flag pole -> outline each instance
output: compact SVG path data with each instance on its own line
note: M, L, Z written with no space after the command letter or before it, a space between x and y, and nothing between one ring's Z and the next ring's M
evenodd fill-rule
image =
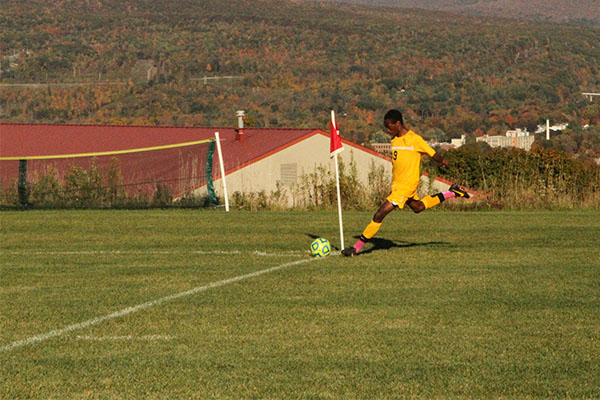
M331 149L335 151L334 152L336 183L337 196L338 210L339 223L340 231L340 237L341 251L345 248L344 244L343 229L342 210L341 203L341 199L339 177L338 156L339 148L337 149ZM338 144L341 148L341 141L339 141L339 132L337 129L337 125L335 121L335 117L334 110L331 110L332 139L334 134L338 136L337 141Z
M334 159L335 159L336 181L337 191L338 213L339 217L340 235L341 250L345 249L344 242L343 230L342 211L341 204L340 185L339 181L338 158L338 154L335 154Z

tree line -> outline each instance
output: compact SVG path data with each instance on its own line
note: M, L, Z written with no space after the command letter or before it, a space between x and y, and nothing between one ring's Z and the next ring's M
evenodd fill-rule
M410 125L426 136L444 141L464 135L501 134L507 129L534 126L547 120L570 123L567 145L557 139L553 146L584 156L600 157L598 142L585 137L600 124L600 107L580 94L600 88L600 28L458 16L436 12L350 5L286 2L271 0L234 0L229 2L182 0L154 2L148 0L80 2L73 0L3 2L0 17L1 88L0 117L3 121L30 122L159 125L233 125L235 109L246 109L249 126L326 127L330 108L339 112L342 135L358 142L367 142L381 127L381 117L391 106L403 110ZM101 85L23 87L10 84L56 82L105 83ZM241 75L240 80L202 82L203 76ZM151 78L136 69L141 63L155 66Z

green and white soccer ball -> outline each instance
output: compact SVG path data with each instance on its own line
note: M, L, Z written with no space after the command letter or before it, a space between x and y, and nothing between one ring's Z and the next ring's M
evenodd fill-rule
M331 252L331 246L328 240L324 238L316 238L311 244L311 254L315 257L320 258L328 256Z

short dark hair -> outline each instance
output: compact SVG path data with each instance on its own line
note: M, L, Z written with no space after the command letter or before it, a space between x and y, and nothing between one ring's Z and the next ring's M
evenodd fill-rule
M403 126L404 125L402 113L398 110L396 109L392 109L387 112L384 117L384 121L392 121L390 122L395 123L399 120Z

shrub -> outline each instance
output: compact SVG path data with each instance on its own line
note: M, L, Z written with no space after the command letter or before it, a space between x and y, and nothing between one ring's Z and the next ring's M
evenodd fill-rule
M530 152L514 148L496 148L487 150L467 145L444 154L451 161L447 172L449 178L474 189L485 193L491 202L510 209L533 209L600 208L600 167L589 160L578 160L561 151L536 147Z
M443 208L458 209L485 209L489 208L520 209L600 209L600 167L592 161L576 159L561 151L537 147L529 152L513 148L488 148L472 144L443 154L450 162L449 167L442 170L444 177L483 193L486 197L467 202L444 203ZM40 176L36 176L29 185L30 191L29 201L34 207L55 208L101 208L198 207L210 205L206 198L186 195L174 203L171 190L165 184L157 183L153 194L139 192L133 195L126 193L118 161L114 159L103 174L95 162L88 170L74 166L65 176L62 184L55 169L50 168ZM301 175L299 183L288 188L278 182L275 190L269 193L262 191L251 193L234 192L231 199L232 207L249 210L268 209L299 209L304 210L337 208L337 194L334 170L319 164L313 171ZM346 210L374 210L382 204L391 189L391 178L382 166L377 167L373 161L368 170L368 181L365 185L359 180L356 163L352 157L349 163L339 160L339 173L342 207ZM4 207L19 207L17 181L1 189L0 205ZM439 170L426 160L422 168L434 177ZM419 194L433 194L433 188L420 186Z

